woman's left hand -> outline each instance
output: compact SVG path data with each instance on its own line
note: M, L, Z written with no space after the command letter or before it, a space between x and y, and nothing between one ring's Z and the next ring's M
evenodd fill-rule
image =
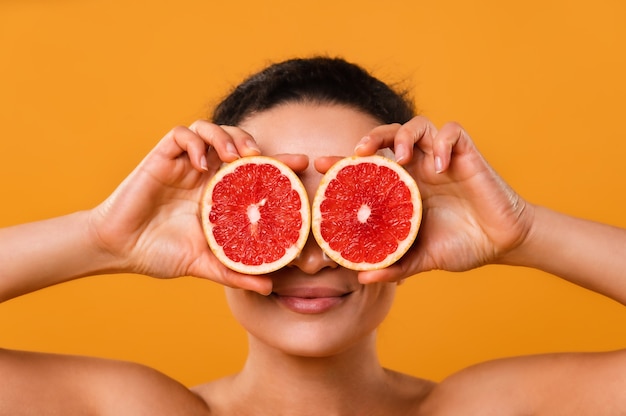
M403 125L396 124L379 126L373 130L356 146L355 153L361 156L370 155L383 148L390 148L394 150L398 163L403 164L416 180L423 200L423 217L421 227L415 244L397 263L383 270L361 272L358 277L362 282L387 281L396 281L421 272L436 269L452 271L464 271L491 263L497 263L499 258L520 244L530 229L533 217L533 207L512 190L488 164L476 148L470 137L461 126L455 123L448 123L439 130L425 117L418 116Z

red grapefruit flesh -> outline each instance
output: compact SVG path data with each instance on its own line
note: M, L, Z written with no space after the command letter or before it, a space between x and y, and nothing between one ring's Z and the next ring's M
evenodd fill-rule
M209 245L216 257L226 266L241 273L250 274L265 274L276 270L288 264L299 254L307 240L310 224L310 208L305 188L295 173L283 163L265 156L253 156L239 159L222 167L208 183L203 196L201 206L201 216L203 229Z
M325 253L336 262L344 267L355 270L372 270L387 267L402 257L414 242L421 222L422 206L419 190L414 180L403 167L391 160L381 156L355 157L341 159L327 171L322 180L314 198L312 208L312 231L316 240Z

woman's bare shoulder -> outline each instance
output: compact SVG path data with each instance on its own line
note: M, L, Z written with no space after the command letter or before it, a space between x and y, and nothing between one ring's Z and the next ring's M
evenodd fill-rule
M17 351L0 350L0 394L0 401L3 414L10 414L16 416L28 414L61 414L69 416L90 414L99 416L148 414L153 415L209 415L207 404L203 400L180 383L160 372L142 365L128 362L76 356L37 353Z
M538 355L495 360L475 365L451 375L435 387L420 407L419 415L524 415L574 415L578 416L602 414L606 416L626 414L626 350L612 352L594 353L571 353Z

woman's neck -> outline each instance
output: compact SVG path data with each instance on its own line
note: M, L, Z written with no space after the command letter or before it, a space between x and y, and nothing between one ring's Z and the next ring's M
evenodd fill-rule
M389 409L400 404L406 391L399 392L398 386L400 379L405 383L405 377L386 370L379 363L375 347L375 334L349 349L330 356L322 357L304 357L287 354L264 344L254 338L250 339L250 352L246 363L242 371L230 379L230 389L242 405L241 414L270 415L321 415L386 414L382 412L375 412L374 408Z

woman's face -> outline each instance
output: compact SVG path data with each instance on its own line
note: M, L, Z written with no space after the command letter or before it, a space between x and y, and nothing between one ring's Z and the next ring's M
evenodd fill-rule
M300 256L287 267L271 274L274 292L268 297L253 292L227 288L227 299L236 318L256 340L290 354L305 356L326 356L345 351L370 337L386 315L392 303L396 285L391 283L359 284L356 272L341 267L324 255L311 234ZM356 143L373 128L380 124L373 117L342 106L291 103L252 116L239 126L253 136L264 154L269 156L286 153L307 155L309 159L308 168L299 175L312 201L322 176L314 167L315 159L322 156L349 156L353 154Z

